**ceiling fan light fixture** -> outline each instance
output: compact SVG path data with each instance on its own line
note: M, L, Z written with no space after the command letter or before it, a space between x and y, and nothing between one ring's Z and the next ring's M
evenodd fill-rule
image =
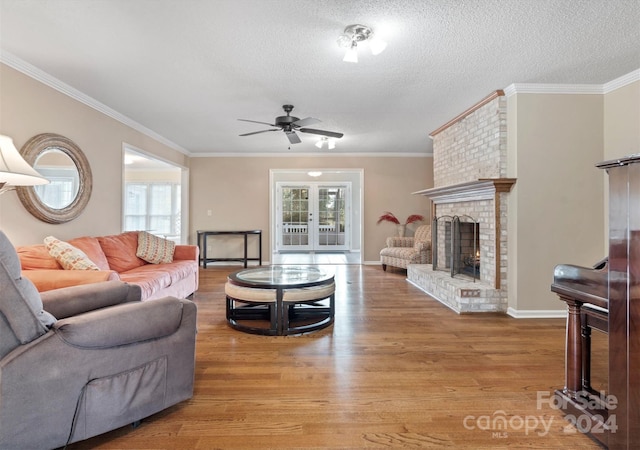
M315 144L316 148L322 149L325 143L326 143L328 149L331 150L335 149L336 146L335 139L326 137L321 137Z
M342 48L347 49L351 48L353 41L352 36L345 34L341 34L337 40L338 46Z
M377 55L381 53L386 49L387 45L387 43L374 35L374 36L370 37L369 42L370 49L373 55Z
M343 60L344 62L357 63L358 61L357 44L353 43L352 47L346 50Z
M372 29L364 25L354 24L346 27L343 34L338 37L337 42L340 47L346 49L345 55L342 61L358 63L357 49L358 43L368 41L373 55L380 54L386 48L387 43L374 35Z

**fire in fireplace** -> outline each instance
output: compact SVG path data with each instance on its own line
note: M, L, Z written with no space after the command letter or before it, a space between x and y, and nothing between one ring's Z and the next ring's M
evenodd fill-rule
M443 216L435 218L433 222L432 244L433 252L433 269L450 271L452 277L459 274L467 275L475 279L479 278L480 268L479 223L471 217L466 216Z

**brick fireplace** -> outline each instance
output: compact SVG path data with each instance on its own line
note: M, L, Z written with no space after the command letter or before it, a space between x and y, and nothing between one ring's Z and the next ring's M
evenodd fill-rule
M411 265L408 269L408 279L434 297L457 312L505 312L507 308L507 205L506 198L516 180L506 177L506 102L502 91L497 91L431 134L434 144L434 188L419 191L413 194L425 195L432 201L433 235L435 262L435 271L433 265ZM453 273L447 261L447 225L458 217L461 223L473 223L477 233L477 255L469 255L469 249L462 250L461 243L454 251L465 253L468 260L477 258L478 274Z

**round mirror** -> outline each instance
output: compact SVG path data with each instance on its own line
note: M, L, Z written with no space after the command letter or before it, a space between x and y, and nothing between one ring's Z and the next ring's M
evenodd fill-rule
M25 207L34 217L49 223L63 223L74 219L82 212L89 200L92 187L92 178L89 164L83 152L74 142L63 136L51 133L45 133L33 137L22 147L21 152L24 159L30 164L42 175L49 180L50 184L30 187L17 187L18 196Z
M34 187L36 195L46 206L58 210L63 209L71 205L78 193L79 189L79 172L75 165L69 156L58 148L51 147L44 150L38 157L32 167L51 182L45 185L39 185Z

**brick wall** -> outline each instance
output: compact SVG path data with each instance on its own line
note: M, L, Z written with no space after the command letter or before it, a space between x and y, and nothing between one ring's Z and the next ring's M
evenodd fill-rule
M506 130L506 97L499 96L453 125L433 136L434 187L438 187L457 184L469 181L475 181L481 178L503 178L507 176L507 170L506 157L507 153Z

